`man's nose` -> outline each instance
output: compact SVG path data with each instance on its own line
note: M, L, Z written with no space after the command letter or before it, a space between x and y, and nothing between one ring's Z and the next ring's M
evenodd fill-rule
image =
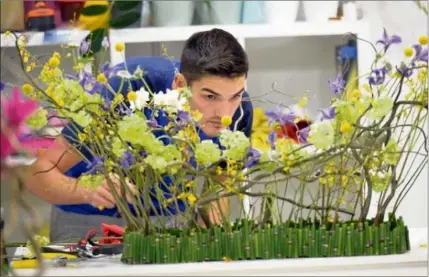
M220 117L225 116L231 116L232 112L232 105L228 101L224 101L221 103L217 104L216 111L216 115Z

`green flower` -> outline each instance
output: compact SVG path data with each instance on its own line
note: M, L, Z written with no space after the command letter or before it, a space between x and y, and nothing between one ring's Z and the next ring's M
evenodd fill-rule
M121 138L125 141L135 145L141 145L141 146L145 145L145 139L148 136L144 134L148 128L145 118L140 116L136 114L132 114L132 115L124 117L123 120L118 123L118 132Z
M392 110L393 104L394 103L392 98L388 97L381 97L374 100L373 100L372 104L372 108L367 114L368 118L372 119L373 120L378 120L385 116L386 115Z
M48 113L45 109L41 108L38 108L37 111L30 116L26 119L26 123L30 128L34 130L38 130L44 127L48 122L48 121L47 117Z
M394 140L389 140L389 141L385 148L384 152L382 156L383 161L390 165L395 165L398 163L401 156L401 149Z
M372 171L371 169L370 174L370 178L372 185L372 187L373 191L377 192L381 192L385 191L388 187L390 183L391 179L391 173L386 173L378 171Z
M86 188L89 189L95 189L103 183L105 178L104 175L82 175L78 180L79 185L81 185Z
M318 122L311 125L308 140L308 142L312 143L317 149L327 149L333 145L334 141L334 129L331 122L329 121L321 121L323 122Z
M247 155L247 151L250 146L250 140L246 137L244 133L239 131L235 131L233 132L229 130L224 130L220 136L220 143L226 148L223 152L222 156L226 159L235 160L243 160L246 155Z
M221 154L221 152L217 144L210 140L205 140L198 144L197 143L196 148L195 152L197 163L205 167L210 165L220 160Z

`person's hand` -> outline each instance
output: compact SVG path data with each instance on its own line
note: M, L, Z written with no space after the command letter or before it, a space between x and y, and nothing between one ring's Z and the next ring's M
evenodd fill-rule
M103 184L98 187L97 189L90 191L88 203L102 211L105 208L113 208L116 204L111 187L108 180L104 180ZM133 184L127 182L127 188L125 188L126 198L128 202L132 202L132 197L137 194L137 191ZM121 188L120 181L117 175L111 174L109 179L113 184L114 189L115 189L117 194L121 196Z

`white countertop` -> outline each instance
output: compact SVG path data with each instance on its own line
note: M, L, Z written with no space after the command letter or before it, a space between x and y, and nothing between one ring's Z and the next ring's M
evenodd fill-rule
M428 256L427 248L420 246L427 242L427 228L422 229L410 229L410 242L412 247L410 251L404 254L380 256L340 257L326 258L310 258L267 260L224 262L212 262L162 265L128 265L120 263L119 256L96 259L87 262L83 262L72 268L51 268L44 272L46 276L154 276L211 276L233 276L255 276L259 275L282 276L311 276L335 276L384 276L428 276L427 264ZM34 270L18 270L18 275L29 275L34 274Z

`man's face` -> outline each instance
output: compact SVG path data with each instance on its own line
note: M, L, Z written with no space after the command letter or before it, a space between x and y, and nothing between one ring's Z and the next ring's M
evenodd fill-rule
M239 106L241 102L245 87L246 76L231 78L212 76L206 76L191 83L192 96L190 104L192 110L197 110L203 115L199 124L203 131L209 136L213 137L218 135L225 128L221 123L221 118L224 116L228 116L232 117Z

